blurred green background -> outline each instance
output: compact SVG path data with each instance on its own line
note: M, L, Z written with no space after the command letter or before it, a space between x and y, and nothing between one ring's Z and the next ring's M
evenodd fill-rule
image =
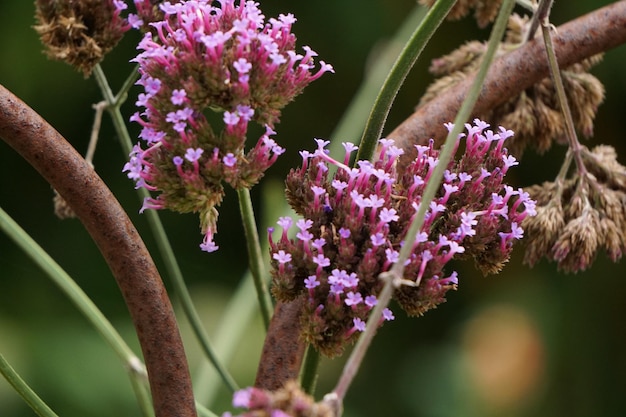
M522 264L519 250L499 276L483 277L469 265L458 265L462 282L458 292L449 294L448 303L418 319L409 319L397 311L397 321L382 328L345 402L345 416L567 416L626 416L626 298L625 263L613 264L601 255L591 270L574 275L559 274L554 265L543 262L531 270ZM54 285L6 236L0 233L0 351L61 417L138 416L138 412L123 365ZM260 2L267 17L290 11L299 19L294 28L301 45L310 45L324 60L333 64L337 74L324 76L284 110L276 139L289 150L266 175L266 182L252 191L259 208L268 183L280 183L290 168L299 164L298 150L313 148L313 137L329 138L369 69L416 3L408 0L274 1ZM52 212L52 191L42 178L4 143L0 141L0 206L40 243L83 288L139 353L120 293L104 261L78 221L57 219ZM33 26L33 4L21 1L1 1L0 6L0 83L23 99L62 133L80 152L85 152L93 118L91 105L101 100L96 84L62 63L45 58ZM202 253L198 248L201 238L196 217L161 213L182 269L209 332L214 332L231 294L245 270L245 251L235 193L229 191L220 211L217 255ZM607 52L604 61L592 71L606 86L607 96L596 120L596 135L589 143L614 145L626 165L624 101L626 94L626 46ZM448 52L464 41L488 36L470 18L454 23L446 23L427 48L398 98L388 122L389 130L409 115L431 79L427 71L430 59ZM121 171L125 158L106 113L94 164L137 225L158 263L163 267L131 183ZM527 152L520 166L510 173L510 179L519 187L554 178L565 150L556 148L542 156ZM262 325L258 318L249 326L231 368L242 387L252 383L262 343ZM138 34L129 34L102 64L115 91L128 74ZM556 25L611 2L589 0L573 2L557 1L551 16ZM0 378L0 417L25 417L35 415ZM318 393L332 389L344 359L323 362ZM202 356L184 318L179 314L194 376L198 375ZM214 408L219 414L230 401L223 391ZM135 88L123 110L128 117L133 111ZM259 217L275 220L277 214L260 212Z

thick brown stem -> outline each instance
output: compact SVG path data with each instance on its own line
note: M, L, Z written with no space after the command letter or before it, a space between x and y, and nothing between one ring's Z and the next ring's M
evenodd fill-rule
M553 38L557 58L561 67L567 67L584 59L622 44L626 42L626 1L622 0L583 16L558 27ZM495 60L489 71L479 98L472 113L477 116L517 95L537 82L548 76L549 70L543 43L539 37L521 47ZM454 120L457 112L470 87L474 77L471 76L417 109L414 113L387 136L394 139L408 154L404 155L412 159L415 155L414 145L427 142L431 137L437 142L442 141L447 133L444 123Z
M33 110L0 85L0 136L36 169L68 203L80 219L98 246L114 275L133 319L146 363L155 410L156 417L196 417L196 412L187 361L172 307L158 272L146 248L130 220L114 196L90 166L61 135Z
M300 337L300 317L304 302L302 297L288 303L278 302L275 307L263 348L255 382L255 387L273 390L281 388L286 381L298 379L306 344Z

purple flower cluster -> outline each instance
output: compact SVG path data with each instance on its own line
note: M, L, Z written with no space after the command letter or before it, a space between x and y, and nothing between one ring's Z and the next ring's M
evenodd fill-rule
M268 24L255 1L188 1L176 3L164 2L159 6L164 20L150 23L155 33L146 33L138 47L141 52L136 58L141 76L138 82L144 89L135 104L143 110L134 114L131 119L142 126L140 136L146 146L135 146L124 169L138 186L160 193L157 197L147 199L143 208L167 208L181 212L199 212L204 239L201 248L209 252L218 249L213 239L216 232L217 207L223 196L223 180L234 188L254 186L284 150L271 138L282 108L304 89L306 85L333 68L322 61L316 70L314 62L315 52L306 46L302 55L295 51L295 37L290 31L295 19L291 14L269 19ZM248 126L251 120L265 126L265 132L246 154L244 148ZM208 110L218 113L220 132L215 132L207 118ZM136 15L130 18L136 28L145 23ZM139 1L139 6L147 8L146 1Z
M354 339L364 325L382 287L378 276L396 262L408 228L419 207L424 189L439 161L439 151L434 149L432 140L429 146L417 146L417 156L402 173L396 170L396 162L403 153L390 139L380 139L378 159L374 162L358 161L356 168L348 167L351 153L357 148L351 144L344 144L346 151L343 162L332 159L325 148L328 142L319 140L316 152L302 151L303 165L289 174L286 182L288 202L302 218L295 221L296 235L291 239L287 233L294 225L292 218L281 218L277 223L282 229L281 237L274 241L270 233L272 260L273 292L278 300L289 301L301 296L308 300L302 317L303 337L327 356L340 354L346 342ZM525 191L504 184L503 179L509 168L518 164L502 144L514 133L501 127L497 133L487 129L489 125L476 119L473 126L468 124L464 152L459 161L450 163L436 198L430 203L423 226L416 236L411 255L405 266L404 278L413 283L396 290L394 298L409 315L420 315L444 301L445 293L458 285L458 273L444 273L444 267L452 258L472 258L483 272L497 272L508 259L513 242L524 236L520 225L524 217L535 214L535 203ZM392 311L385 310L383 321L393 319ZM329 164L339 168L329 179Z
M269 391L254 387L250 387L239 390L234 393L232 403L234 407L241 408L248 410L236 416L241 417L329 417L337 415L328 404L323 401L317 402L309 395L304 392L295 381L291 380L285 383L284 386L275 391ZM227 412L222 414L222 417L232 417L233 413Z

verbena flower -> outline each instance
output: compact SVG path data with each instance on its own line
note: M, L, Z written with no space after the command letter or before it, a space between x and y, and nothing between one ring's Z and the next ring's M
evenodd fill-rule
M291 26L297 20L290 13L266 20L256 2L227 0L217 2L197 0L176 3L164 2L159 6L164 19L150 24L155 34L147 33L137 48L142 52L133 60L139 63L141 77L138 82L144 89L136 103L142 109L130 118L142 126L140 138L144 142L134 148L124 169L137 185L159 194L145 201L143 208L157 209L166 208L180 212L199 212L202 232L206 235L200 248L211 253L218 248L214 241L218 213L216 209L223 197L223 181L235 188L254 186L284 150L271 138L275 133L272 128L279 118L281 109L310 83L333 68L322 61L317 66L314 62L315 52L305 45L301 53L295 51L296 36L291 33ZM246 154L244 147L248 126L251 120L265 126L265 132ZM210 118L212 112L218 116Z
M376 162L358 161L355 169L347 166L351 152L357 147L345 143L346 153L343 163L331 158L325 148L328 142L317 139L318 147L314 153L303 151L303 166L290 172L286 181L288 202L303 219L281 218L278 223L283 229L280 238L269 237L272 256L273 293L278 300L289 301L301 297L307 300L301 322L304 338L329 357L340 354L345 344L354 340L362 330L384 284L377 277L396 262L410 224L420 205L423 191L439 161L439 151L430 146L417 146L417 156L403 172L396 171L396 161L403 152L389 139L380 139ZM449 164L437 196L429 205L424 224L417 236L404 272L404 278L414 284L396 290L394 298L409 315L420 315L444 301L446 292L458 286L458 273L444 270L450 259L472 258L483 273L497 273L509 257L513 243L524 235L520 225L527 216L535 214L535 203L522 189L514 189L503 182L506 171L517 163L503 145L514 133L501 127L496 133L487 129L489 125L476 119L474 125L468 125L464 152L458 161ZM294 238L289 238L287 231L295 225L297 232ZM383 320L393 320L393 313L386 309ZM333 177L329 175L331 164L338 168Z
M295 381L287 381L283 387L273 392L253 387L242 389L234 393L233 398L233 406L239 408L249 410L238 415L240 417L333 417L337 415L325 401L317 402L309 395L304 392ZM221 417L233 417L232 413L226 412Z

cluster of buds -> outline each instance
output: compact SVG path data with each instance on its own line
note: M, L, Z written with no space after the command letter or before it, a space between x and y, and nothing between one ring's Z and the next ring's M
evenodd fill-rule
M323 402L316 403L313 398L302 391L296 382L292 381L287 381L284 387L278 390L272 392L254 387L245 388L236 392L233 397L233 407L242 408L249 410L239 415L239 417L333 417L337 415L329 405ZM232 417L231 413L227 412L222 415L222 417Z
M42 42L46 48L46 53L50 58L65 61L82 72L86 77L90 75L93 68L119 42L123 35L130 27L126 19L121 16L121 12L128 7L122 0L83 0L79 1L71 0L36 0L36 15L37 23L34 27L40 36Z
M287 217L278 220L283 232L275 241L269 231L272 260L273 293L278 300L290 301L302 296L307 300L301 320L304 339L327 356L335 356L362 331L383 285L378 276L389 269L397 260L411 222L418 211L424 189L439 161L439 151L433 148L433 141L427 146L417 146L417 157L401 172L396 171L396 161L404 153L389 139L380 139L380 152L375 162L359 161L354 169L347 166L355 145L344 144L346 152L343 162L332 159L324 148L328 142L319 140L316 152L302 152L303 165L290 172L286 181L288 202L302 218L296 221L297 234L291 239L288 232L294 222ZM523 236L521 222L534 212L535 202L521 189L516 190L503 183L504 176L517 162L502 144L514 133L501 127L497 133L487 129L489 125L476 119L474 125L468 125L464 153L458 162L450 162L436 198L429 204L425 221L415 240L410 257L404 267L404 278L413 284L400 287L394 294L396 301L409 315L419 315L443 302L446 291L457 288L458 280L457 272L444 273L444 266L453 258L472 258L484 273L497 273L509 257L513 242ZM382 320L393 320L393 313L386 308ZM337 167L336 173L329 179L330 165Z
M580 153L582 165L568 178L560 178L553 182L548 182L528 188L528 192L537 200L537 217L525 219L524 227L528 232L527 248L524 261L532 266L543 257L557 262L559 269L569 272L578 272L591 266L599 251L604 249L611 260L618 261L626 249L626 168L619 163L614 149L609 146L598 146L590 151L583 147Z
M124 169L137 185L160 194L146 199L143 208L157 209L166 208L180 212L198 212L204 239L201 248L210 253L218 248L214 241L218 206L223 196L223 181L235 188L250 187L257 183L265 171L284 150L270 137L276 133L272 129L279 118L281 109L310 83L333 68L322 61L316 70L314 62L315 52L306 46L302 55L294 51L296 38L291 32L294 16L289 14L269 19L268 24L255 1L222 0L214 6L212 1L192 0L173 4L167 1L159 5L164 20L150 23L156 34L146 33L138 47L142 51L136 58L141 76L138 82L145 90L138 97L137 105L144 110L134 114L131 119L143 126L140 135L146 146L135 146ZM243 151L250 121L265 125L265 132L247 153ZM206 115L210 111L217 113L219 132L214 129ZM134 18L133 25L140 26L144 23Z
M479 116L496 124L506 126L515 132L515 138L507 145L510 151L519 156L528 146L540 152L546 152L555 141L563 141L566 137L565 122L556 97L556 93L552 79L547 77L517 95L510 97L503 103ZM575 126L586 138L592 136L594 119L598 108L604 97L604 88L601 82L588 71L601 60L601 55L596 55L561 70L567 100L570 106ZM421 98L420 105L427 103L448 89L465 79L477 69L488 46L484 42L470 41L447 55L433 60L429 71L437 77ZM519 46L529 29L530 23L528 19L514 14L510 17L506 39L499 45L498 54L505 54Z

